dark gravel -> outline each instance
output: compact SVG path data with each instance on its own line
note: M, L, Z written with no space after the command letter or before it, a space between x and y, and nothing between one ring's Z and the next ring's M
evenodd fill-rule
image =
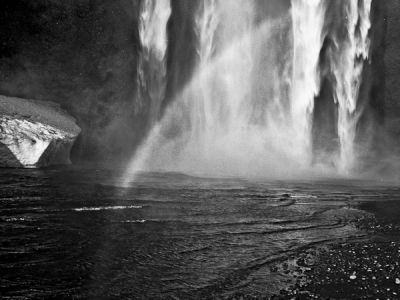
M355 221L355 225L366 233L366 237L360 240L343 242L323 248L309 249L299 254L297 258L280 263L272 267L273 271L291 274L295 283L287 290L282 290L279 295L273 296L272 299L400 299L400 203L395 201L387 201L383 202L372 202L360 203L357 207L372 214Z

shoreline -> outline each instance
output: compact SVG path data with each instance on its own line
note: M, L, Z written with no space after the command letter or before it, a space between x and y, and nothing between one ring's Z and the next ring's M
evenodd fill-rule
M354 225L361 231L365 233L365 237L360 239L337 242L327 246L308 249L299 253L296 259L291 262L285 261L273 267L276 272L282 272L288 274L292 277L294 284L290 284L288 289L281 290L279 294L271 297L271 299L400 299L400 202L395 200L386 201L374 201L360 202L351 206L367 213L366 215L354 221Z

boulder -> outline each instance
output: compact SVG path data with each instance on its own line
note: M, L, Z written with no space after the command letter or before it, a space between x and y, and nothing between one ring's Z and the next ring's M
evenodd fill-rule
M76 124L74 119L61 109L58 105L51 102L37 101L10 97L0 96L0 167L44 167L52 165L59 165L70 164L70 152L73 145L81 130Z

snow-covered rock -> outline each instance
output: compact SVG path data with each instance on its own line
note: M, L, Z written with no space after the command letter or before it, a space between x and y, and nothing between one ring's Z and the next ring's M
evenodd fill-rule
M40 167L59 164L70 164L70 151L80 131L73 118L60 109L58 105L48 102L44 102L0 96L0 167Z

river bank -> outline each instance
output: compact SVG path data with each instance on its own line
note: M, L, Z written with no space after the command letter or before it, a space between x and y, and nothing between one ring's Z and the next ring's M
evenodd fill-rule
M295 283L287 290L283 290L271 299L399 299L400 295L400 209L400 201L371 201L359 203L353 206L364 211L368 214L354 221L355 226L365 232L365 237L355 240L345 241L319 249L309 249L299 254L298 258L291 262L283 262L275 267L277 272L281 271L291 274Z

